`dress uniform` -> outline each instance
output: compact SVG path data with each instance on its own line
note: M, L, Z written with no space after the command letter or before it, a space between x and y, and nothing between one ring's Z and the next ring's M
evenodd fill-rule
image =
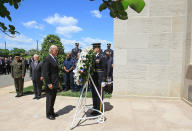
M106 69L106 62L104 54L101 50L100 48L101 44L99 43L94 43L93 46L94 51L96 54L95 58L94 61L95 59L94 71L92 77L98 91L102 99L103 99L103 93L102 82L104 82L106 77L105 75ZM100 110L102 113L102 104L98 95L93 85L94 84L91 84L91 88L93 101L93 108L97 110ZM97 112L98 111L94 111L90 114L95 116L101 114ZM97 48L96 50L98 51L95 51L95 49L96 47Z
M73 49L72 49L71 53L72 51L72 58L75 59L77 58L78 52L81 52L83 50L79 49L79 43L75 43L75 46L77 46Z
M113 57L113 50L111 48L111 44L109 42L107 45L107 49L104 51L105 55L107 51L109 51L111 55L112 59Z
M19 97L23 95L23 85L25 73L25 65L23 61L21 59L20 61L20 56L21 55L17 54L16 53L15 58L11 64L11 73L14 80L16 91L17 94L16 97Z

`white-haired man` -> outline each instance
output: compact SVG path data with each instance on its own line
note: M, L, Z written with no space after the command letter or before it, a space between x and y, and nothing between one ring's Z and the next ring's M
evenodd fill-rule
M57 92L57 88L58 88L60 83L59 82L59 67L57 62L56 57L58 53L58 47L54 45L53 45L49 48L49 52L50 54L45 58L43 66L44 67L43 72L43 76L45 81L46 93L46 114L47 118L51 120L55 120L55 116L56 117L59 115L54 112L54 105L56 97Z
M34 91L35 97L32 99L40 99L41 97L42 84L43 78L42 64L43 63L39 61L39 55L36 54L33 56L34 60L30 65L30 77L33 82Z

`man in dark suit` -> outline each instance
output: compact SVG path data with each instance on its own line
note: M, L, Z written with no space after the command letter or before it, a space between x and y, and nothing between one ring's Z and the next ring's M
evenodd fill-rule
M54 105L56 97L57 92L57 88L60 86L59 79L59 67L57 62L56 57L58 53L58 47L54 45L53 45L49 48L49 52L50 54L45 58L43 66L43 76L45 81L46 93L46 114L47 118L54 121L56 116L57 118L58 114L54 113Z
M39 57L36 53L34 56L34 61L31 63L30 68L30 77L33 82L34 91L35 97L32 99L40 99L41 97L42 84L44 83L42 83L43 77L42 66L42 62L39 61Z

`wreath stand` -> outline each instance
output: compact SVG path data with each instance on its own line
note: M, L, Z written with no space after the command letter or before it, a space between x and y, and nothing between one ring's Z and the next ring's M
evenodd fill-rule
M98 91L94 82L90 74L89 73L88 79L84 86L83 87L82 91L81 92L80 97L78 101L77 107L76 108L76 112L75 112L71 126L71 129L73 129L77 126L78 126L81 121L84 120L82 121L93 119L97 119L97 123L101 124L102 123L104 122L104 112L105 108L104 106L104 102L101 97L101 96ZM90 105L88 105L86 104L87 92L89 83L90 81L93 85L95 89L100 100L103 108L100 108L100 110L92 109L94 108ZM97 116L86 116L86 112L89 110L96 111L101 114ZM82 116L79 115L83 112L85 114ZM101 94L103 93L102 91L104 90L101 90ZM74 123L79 122L76 124Z

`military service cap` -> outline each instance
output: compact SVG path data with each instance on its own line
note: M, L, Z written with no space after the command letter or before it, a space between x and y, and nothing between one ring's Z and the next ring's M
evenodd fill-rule
M21 55L19 53L15 53L14 56L17 57Z
M93 49L96 48L101 48L101 43L93 43L92 46L93 44Z

